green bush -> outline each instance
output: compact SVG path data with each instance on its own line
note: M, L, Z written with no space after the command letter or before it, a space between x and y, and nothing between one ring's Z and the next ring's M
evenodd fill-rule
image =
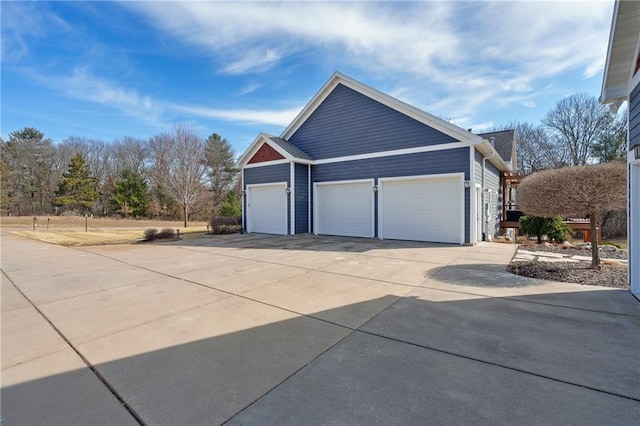
M564 223L560 216L549 218L534 216L522 216L519 221L519 228L521 233L530 236L536 236L538 243L542 243L542 237L546 235L549 240L553 240L557 242L561 242L567 240L571 233L571 229Z
M241 215L241 207L240 198L233 190L227 194L221 206L220 212L220 216L227 217L233 217Z

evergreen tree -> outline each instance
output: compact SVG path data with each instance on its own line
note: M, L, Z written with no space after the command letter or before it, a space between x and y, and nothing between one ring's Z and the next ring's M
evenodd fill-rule
M87 213L99 196L97 189L96 179L92 176L84 159L79 153L71 159L67 172L62 175L56 195L57 196L54 201L56 205Z
M220 216L241 216L241 207L240 198L235 191L229 191L222 204L220 211Z
M121 174L120 178L115 184L111 201L113 209L120 212L126 216L130 214L137 217L146 215L149 200L148 187L146 181L136 172L130 169L125 169Z

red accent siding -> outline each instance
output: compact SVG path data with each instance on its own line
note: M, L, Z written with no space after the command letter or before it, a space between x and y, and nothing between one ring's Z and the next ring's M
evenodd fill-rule
M263 143L262 145L249 161L248 164L258 163L263 162L284 159L284 157L273 148L269 145L267 143Z

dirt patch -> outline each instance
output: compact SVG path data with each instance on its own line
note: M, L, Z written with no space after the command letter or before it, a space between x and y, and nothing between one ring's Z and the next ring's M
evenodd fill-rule
M591 249L568 248L552 245L523 245L518 249L533 252L545 252L561 254L568 256L581 256L590 258L576 262L542 262L537 260L529 261L511 261L506 270L517 275L540 279L588 285L593 285L629 289L626 264L617 261L628 259L628 254L626 250L610 251L606 249L600 251L600 259L615 259L603 261L600 272L591 269Z

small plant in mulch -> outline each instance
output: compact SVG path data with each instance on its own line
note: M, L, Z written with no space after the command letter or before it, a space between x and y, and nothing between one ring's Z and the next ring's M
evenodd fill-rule
M174 239L175 237L175 230L171 228L163 228L158 234L157 238L160 239Z
M150 228L145 230L144 232L142 241L147 242L158 240L166 240L175 239L176 235L175 230L171 228L164 228L160 231L154 228Z
M146 241L152 241L158 238L158 230L154 228L144 229L143 240Z
M242 220L241 216L234 216L228 217L222 216L220 217L214 217L211 221L211 229L213 234L226 234L238 232L241 230L241 226Z

